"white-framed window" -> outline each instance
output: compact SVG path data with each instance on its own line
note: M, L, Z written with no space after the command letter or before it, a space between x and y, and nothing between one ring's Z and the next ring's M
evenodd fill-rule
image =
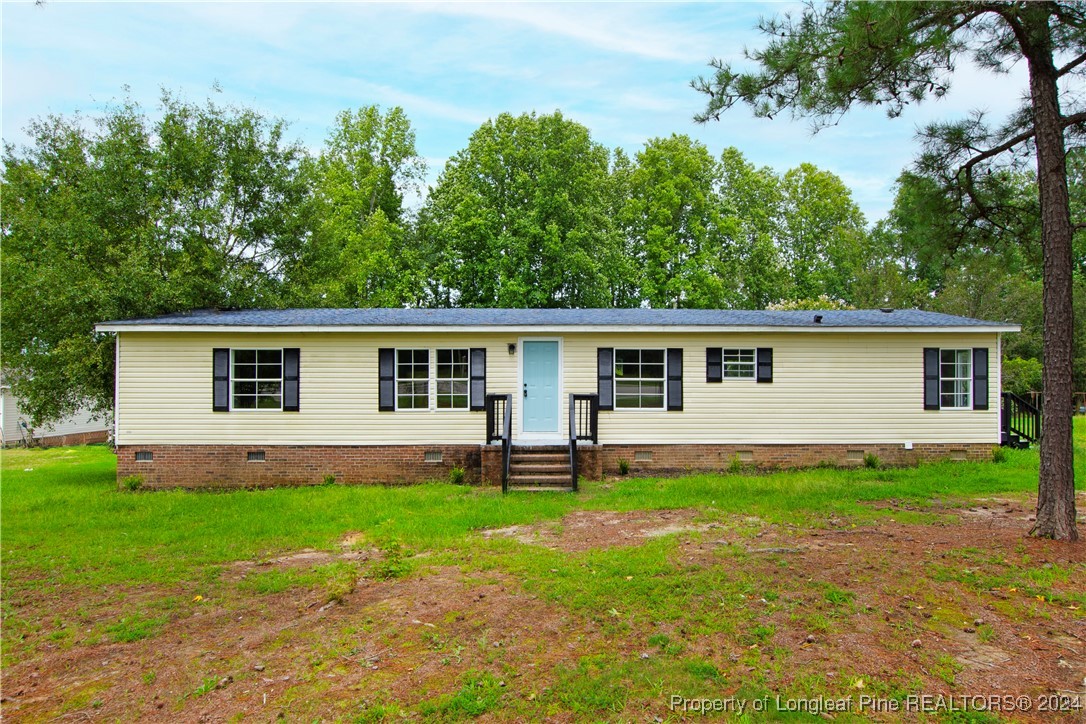
M469 383L470 379L469 368L470 350L466 349L436 349L436 409L469 409Z
M283 366L283 349L232 349L231 378L231 410L282 410Z
M722 348L721 353L721 375L723 379L756 379L756 350L752 348Z
M662 349L614 349L614 409L665 409L666 351Z
M396 349L396 410L415 409L429 409L429 349Z
M972 409L972 349L940 349L940 409Z

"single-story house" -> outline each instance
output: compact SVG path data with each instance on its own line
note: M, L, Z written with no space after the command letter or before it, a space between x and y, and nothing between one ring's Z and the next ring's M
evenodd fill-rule
M1000 440L1000 336L1019 326L916 310L766 311L615 309L290 309L286 310L204 311L99 324L97 330L116 334L116 437L119 479L137 474L147 486L179 486L407 482L446 478L453 468L463 468L468 479L569 485L572 468L590 478L627 469L636 474L725 469L737 463L761 467L862 463L866 454L892 465L939 458L987 459Z
M19 445L35 445L45 447L107 442L110 426L102 415L97 415L88 408L81 409L69 416L37 428L31 426L29 416L23 413L21 402L4 381L0 380L0 442L4 447Z

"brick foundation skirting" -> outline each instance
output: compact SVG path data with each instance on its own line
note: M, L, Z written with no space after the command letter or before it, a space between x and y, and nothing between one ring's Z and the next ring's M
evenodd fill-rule
M466 482L477 482L480 469L480 445L347 446L277 445L123 445L117 447L117 480L122 481L129 476L140 476L143 487L258 487L323 484L330 475L337 483L356 484L400 484L448 480L452 469L458 467L466 471ZM249 461L249 453L264 453L263 462ZM136 453L150 453L152 460L136 461ZM440 461L427 462L427 453Z
M734 467L737 461L743 467L763 470L810 467L827 464L843 466L862 466L866 455L875 455L881 465L906 466L937 460L991 460L994 443L914 443L913 449L907 450L900 444L750 444L626 445L603 445L599 450L602 472L611 475L620 473L620 461L628 462L630 474L639 475L671 474L698 471L722 471Z
M452 468L464 468L467 482L501 485L501 445L312 446L254 445L118 445L117 480L138 475L144 487L258 487L323 484L330 475L340 484L404 484L448 479ZM811 445L727 445L705 444L669 445L584 445L578 448L578 465L582 478L595 479L620 473L620 461L627 461L631 475L665 475L728 470L737 459L742 466L759 469L810 467L825 464L861 466L867 454L878 456L880 464L898 466L943 459L983 461L991 459L993 443L916 443L911 451L898 444ZM264 452L263 462L249 461L249 453ZM137 453L152 455L150 461L136 461Z

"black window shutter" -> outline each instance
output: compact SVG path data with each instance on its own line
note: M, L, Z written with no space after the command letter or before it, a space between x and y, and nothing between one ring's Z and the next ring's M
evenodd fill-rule
M289 412L295 412L299 411L300 348L283 348L283 410Z
M757 348L756 353L756 381L759 383L772 383L773 379L773 352L772 348Z
M395 407L395 350L391 348L379 348L378 353L379 379L379 392L378 407L379 411L393 411Z
M598 348L598 385L597 389L599 400L599 410L614 410L614 348Z
M924 377L924 410L940 410L940 357L938 348L924 348L923 353Z
M988 348L981 347L973 349L973 410L989 410L989 374L988 370L989 364Z
M486 384L486 350L482 348L471 348L470 353L470 409L474 411L480 411L485 409Z
M707 383L722 382L722 348L706 348L706 379Z
M229 411L230 369L230 348L213 348L213 411Z
M668 348L667 353L667 410L672 411L679 411L683 410L682 384L683 350L679 348Z

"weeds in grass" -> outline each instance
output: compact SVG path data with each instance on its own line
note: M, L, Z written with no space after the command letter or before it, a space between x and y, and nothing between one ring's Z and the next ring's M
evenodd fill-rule
M630 470L630 462L626 459L620 459L618 462L618 467L620 475L627 476Z
M626 671L608 656L581 657L576 667L568 667L560 665L557 669L557 681L552 689L553 697L575 716L597 715L603 711L618 712L623 710L629 697L629 688L624 680Z
M454 694L441 697L431 701L422 703L419 707L420 712L425 716L442 715L454 719L472 718L480 716L496 708L500 700L505 682L498 680L492 673L470 670L463 675L461 688Z
M340 602L355 589L359 576L358 569L353 563L342 561L315 568L316 573L323 578L323 584L326 602Z
M409 552L405 550L401 543L395 540L390 540L380 547L384 555L382 560L374 562L369 569L369 574L374 578L380 580L389 580L402 577L411 571L411 564L405 559L409 557Z
M466 479L466 470L462 467L457 466L450 469L448 480L449 484L457 486L463 485Z
M330 486L336 484L336 478L334 474L324 474L322 484L326 486Z
M150 685L154 683L157 679L157 675L155 671L150 670L143 673L141 679L145 685Z
M166 622L165 618L148 619L135 614L123 618L106 628L106 632L114 642L123 643L129 643L152 637L158 633Z
M979 641L983 643L988 643L994 640L997 636L995 629L989 624L982 624L977 627L976 633Z
M1007 462L1008 456L1005 448L1001 446L993 446L992 451L992 462L999 464Z
M962 670L963 666L956 661L954 657L948 654L939 654L937 660L931 667L931 673L939 678L947 684L953 686L956 680L956 674Z
M751 628L747 634L740 636L739 640L743 645L748 646L756 644L762 645L769 641L776 633L776 627L772 624L756 624Z
M372 723L406 719L407 715L401 708L393 704L379 703L372 704L364 704L361 712L356 715L352 721L356 724L368 724Z
M725 678L713 663L702 659L689 659L684 664L686 671L691 675L697 678L709 680L718 683L723 682Z
M195 697L201 697L216 689L218 685L218 678L214 676L210 676L204 678L199 686L190 693L190 696Z
M830 619L824 615L819 613L813 613L806 616L805 621L806 628L811 631L823 633L833 630L833 625Z
M294 587L313 585L314 580L310 571L288 570L275 569L246 575L238 584L238 588L245 592L265 595L279 593Z
M337 561L329 564L309 568L287 569L276 569L249 574L237 584L241 591L263 595L277 594L293 588L324 588L325 601L340 601L354 590L359 574L356 564L345 561Z
M144 482L144 479L142 475L130 475L124 477L121 481L122 487L126 490L132 492L139 490L142 486Z
M863 459L864 467L868 469L879 469L881 466L880 458L874 453L866 453Z
M461 644L457 644L451 648L451 654L442 658L442 664L448 666L452 664L460 664L462 661L462 653L464 648Z
M648 643L653 646L656 646L662 653L673 656L680 654L684 648L682 644L674 642L666 635L662 634L654 634L648 638Z
M836 607L842 607L851 604L854 599L854 593L846 591L837 587L832 584L824 584L823 598L829 603Z

